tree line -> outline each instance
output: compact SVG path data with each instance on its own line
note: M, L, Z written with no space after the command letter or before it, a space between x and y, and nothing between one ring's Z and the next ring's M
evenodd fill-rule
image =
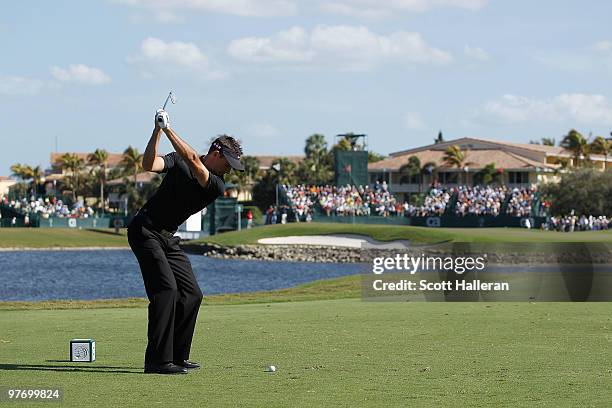
M123 178L132 182L132 186L123 186L123 192L129 190L137 190L136 181L137 174L142 171L142 155L137 148L130 146L122 154L121 162L117 167L110 169L108 165L109 154L105 149L99 148L87 155L86 160L74 153L65 153L59 159L58 164L64 174L55 190L70 194L63 197L75 203L80 195L91 197L95 196L99 198L98 207L102 207L105 200L105 189L107 181L118 178ZM18 178L20 182L14 188L15 195L22 197L27 195L40 196L44 195L43 186L44 173L39 166L33 167L26 164L16 163L11 166L12 175Z
M607 168L607 156L612 154L612 140L599 136L594 137L590 136L587 138L575 129L571 129L562 139L559 146L569 150L572 154L574 163L574 167L593 167L593 163L591 159L591 155L595 154L604 156L604 161ZM541 138L541 145L555 146L555 138ZM568 168L571 164L568 158L559 158L558 161L562 168ZM540 144L540 142L535 141L531 141L532 144Z
M152 195L163 179L163 174L153 178L152 183L138 186L137 175L142 172L142 155L137 148L130 146L123 151L120 165L110 169L108 165L109 153L104 149L98 148L84 159L75 153L66 153L61 156L58 163L64 174L56 189L65 193L64 197L76 202L78 196L98 197L98 208L102 208L106 195L107 181L123 177L125 183L117 188L117 192L127 194L130 211L139 208ZM231 172L225 179L235 185L238 190L253 189L254 198L262 199L261 207L272 202L269 197L274 195L276 181L282 184L329 184L333 182L333 157L335 149L350 150L356 148L344 137L329 149L324 134L313 134L305 140L304 158L297 163L285 157L281 157L273 161L271 167L266 170L260 170L260 160L255 156L243 156L242 161L245 167L245 172ZM40 166L33 167L26 164L17 163L11 166L11 173L21 181L13 189L16 196L23 197L29 195L40 196L44 194L42 181L45 175ZM368 154L370 162L380 160L384 157L372 152Z

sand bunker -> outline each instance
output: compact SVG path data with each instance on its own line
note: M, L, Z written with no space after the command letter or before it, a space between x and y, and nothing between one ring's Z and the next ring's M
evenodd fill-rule
M272 245L305 245L330 246L356 248L368 247L389 248L404 248L410 245L409 241L405 240L386 242L377 241L368 236L358 235L350 235L315 235L293 236L267 238L259 239L257 243Z

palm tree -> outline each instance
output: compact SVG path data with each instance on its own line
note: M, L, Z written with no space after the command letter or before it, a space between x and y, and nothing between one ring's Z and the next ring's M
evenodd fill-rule
M295 163L286 157L282 157L275 159L271 164L271 168L267 171L276 177L279 184L294 185L297 181L296 171L297 167ZM280 166L280 171L277 172L273 170L276 166Z
M300 166L300 171L305 179L310 181L315 184L319 184L330 180L332 171L330 157L327 150L327 142L324 135L315 133L310 136L306 139L304 151L305 157Z
M239 194L244 191L247 191L249 187L253 184L259 170L260 162L256 157L252 156L242 156L241 161L244 166L245 170L241 172L239 171L232 171L228 176L227 181L237 185Z
M253 156L242 156L242 162L245 168L244 174L245 172L246 180L248 185L253 184L256 179L259 171L260 165L260 161L257 157Z
M409 184L414 176L419 176L419 194L421 191L421 182L420 178L421 172L421 166L420 159L416 156L410 156L407 161L406 164L402 165L399 169L400 175L405 174L408 176L400 176L400 183L404 183L407 178Z
M587 140L584 136L574 129L571 129L565 137L561 140L560 146L572 152L574 159L575 166L579 168L581 157L588 161L589 151L589 144Z
M27 165L23 165L19 163L15 163L17 164L13 164L10 168L13 175L19 178L23 181L28 180L31 178L32 174L32 170L31 166Z
M123 153L123 155L121 163L126 170L126 172L133 172L134 179L134 183L135 189L137 184L137 176L138 172L142 170L142 161L143 155L139 153L138 149L129 146Z
M612 141L605 140L602 136L598 136L590 143L590 151L595 154L600 154L604 155L604 170L608 169L607 168L607 159L608 155L612 153Z
M44 176L44 172L42 170L40 166L37 166L31 169L31 175L34 193L36 196L38 192L38 187L41 183L42 180Z
M70 186L72 190L73 202L76 202L77 193L79 189L79 175L81 171L84 167L84 160L76 154L72 153L65 153L60 159L60 165L62 170L66 170L70 171L71 175L71 181Z
M479 184L488 185L492 183L498 183L501 175L500 171L496 168L495 163L489 163L477 173L474 175L475 181L477 178Z
M436 170L437 167L435 162L431 161L424 164L421 169L421 180L422 184L423 182L424 177L423 176L427 174L429 177L429 183L431 184L433 181L433 175Z
M444 154L443 160L444 164L451 168L454 167L458 169L462 169L472 163L466 162L468 150L461 150L459 146L453 145L447 148ZM465 184L467 184L467 174L466 176Z
M26 185L28 180L31 180L34 184L34 170L31 166L23 164L17 163L10 167L12 174L21 180L24 184L25 189L27 189ZM40 168L38 165L37 169L39 178L40 178Z
M100 186L100 207L103 213L104 211L104 188L106 179L106 175L108 160L108 152L103 149L96 149L94 152L88 155L88 162L89 164L97 166L100 170L98 174L99 178Z
M571 159L569 158L564 158L560 157L555 159L555 164L559 164L559 167L554 169L554 174L557 175L562 172L567 171L570 166Z

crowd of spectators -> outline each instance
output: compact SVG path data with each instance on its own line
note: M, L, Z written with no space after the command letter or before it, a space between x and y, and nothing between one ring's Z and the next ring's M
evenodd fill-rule
M504 186L492 187L494 186L459 186L457 189L457 201L455 209L455 214L459 216L472 215L490 215L495 216L499 215L503 204L507 194L507 188Z
M10 200L5 196L1 196L0 201L4 206L12 209L30 218L34 214L38 215L43 218L57 217L80 218L86 218L94 216L95 212L92 207L83 205L82 203L76 203L71 208L60 199L54 197L38 198L33 196L29 198L23 198L16 200Z
M399 215L404 215L405 207L389 192L387 183L378 183L372 187L351 185L341 186L307 186L303 185L293 186L283 186L293 210L301 217L306 214L312 214L317 203L327 216L335 215L340 216L361 216L378 215L382 216Z
M445 188L439 184L432 185L430 191L425 196L422 205L416 205L405 203L406 211L406 216L439 216L443 215L450 200L455 190Z
M276 223L285 224L288 222L312 222L312 213L310 209L307 209L299 213L295 209L294 207L290 207L286 205L282 205L278 207L270 205L265 212L265 224L278 224Z
M587 231L608 230L610 225L612 222L612 217L600 216L587 216L583 214L579 217L575 215L571 215L550 217L548 221L542 224L542 228L546 230L566 232L583 231Z
M443 214L452 194L452 190L448 190L438 185L432 187L428 194L424 198L423 205L415 205L398 200L389 190L386 182L379 182L371 186L356 186L352 185L340 186L307 186L303 185L293 186L282 186L291 204L291 209L296 212L301 219L305 215L312 215L317 204L326 216L368 216L372 215L383 216L427 216Z
M518 217L531 216L536 194L536 188L518 188L510 189L505 186L460 186L448 189L439 184L433 184L423 198L422 203L416 204L398 200L389 190L386 183L382 182L371 186L312 186L300 185L283 187L291 205L291 209L302 219L308 214L312 215L317 204L326 216L368 216L372 215L385 216L440 216L444 214L452 197L456 193L457 200L454 212L455 216L477 215L486 215L499 216L506 201L507 207L505 214Z
M537 191L535 187L529 188L515 188L510 191L511 196L507 207L507 214L518 217L530 216L532 212L532 207L534 203Z
M312 216L313 207L316 199L316 187L312 186L309 187L302 185L291 187L284 185L283 187L288 199L292 205L291 208L296 214L299 220L304 219L309 215ZM271 206L266 213L271 212Z

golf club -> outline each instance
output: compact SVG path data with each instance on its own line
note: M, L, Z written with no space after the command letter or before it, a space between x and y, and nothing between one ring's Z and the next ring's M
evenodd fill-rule
M165 101L162 109L166 110L166 106L169 100L174 104L176 103L176 99L175 96L172 91L170 91Z

